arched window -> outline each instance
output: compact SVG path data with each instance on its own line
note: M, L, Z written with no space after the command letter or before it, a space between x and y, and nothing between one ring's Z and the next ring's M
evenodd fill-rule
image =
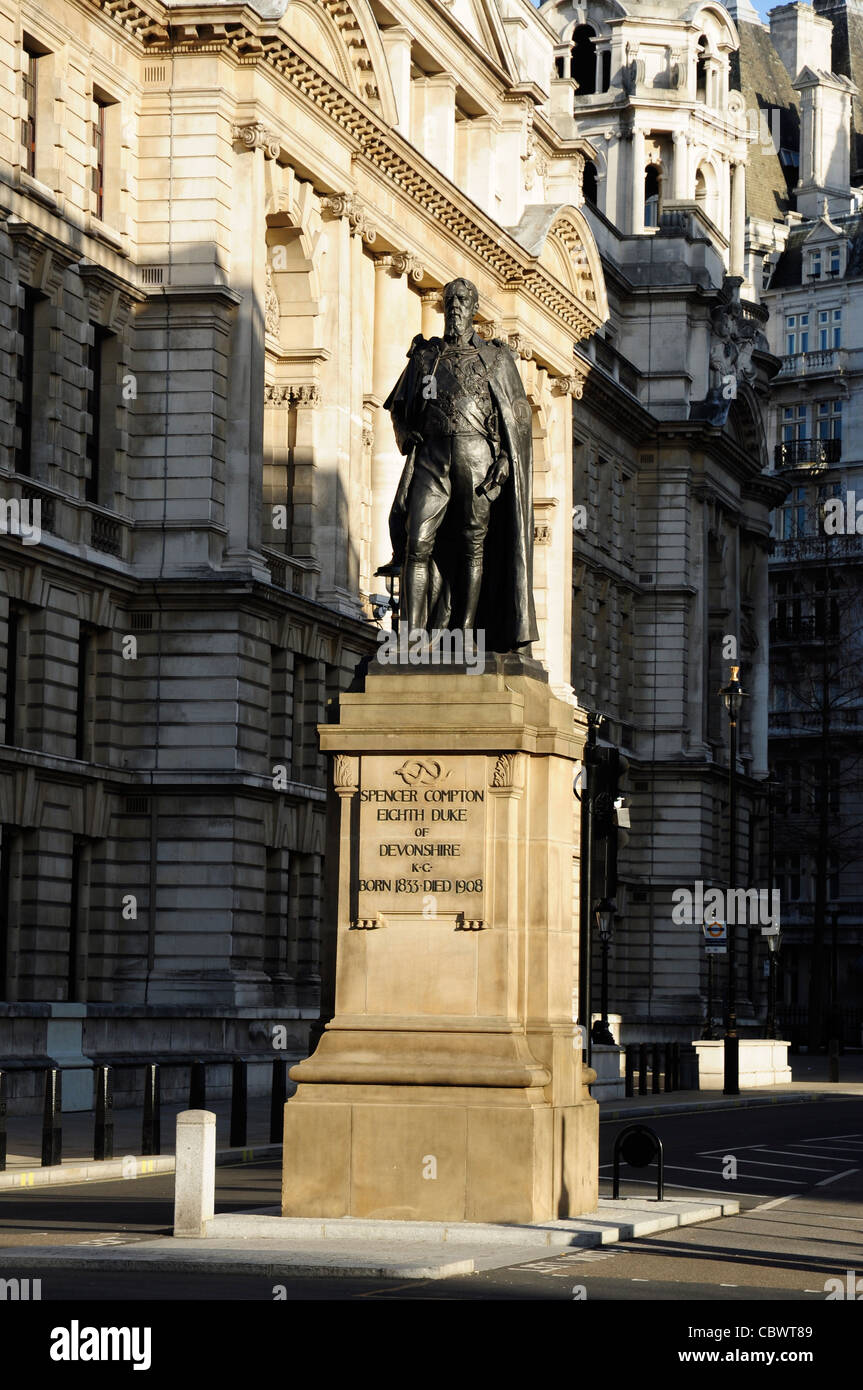
M706 37L702 35L698 40L697 49L696 76L696 99L705 102L707 101L707 69L706 58L708 46Z
M571 77L578 83L578 94L583 96L596 93L596 69L595 32L590 26L580 25L574 30L571 63Z
M715 171L708 162L700 165L696 172L694 193L696 201L708 218L715 222L717 217L717 200L718 186Z
M584 200L594 206L597 206L598 193L598 185L596 165L591 161L587 161L584 166L582 182L582 191Z
M660 199L660 174L658 168L654 165L647 165L645 172L644 199L645 204L644 219L645 227L658 227L659 223Z

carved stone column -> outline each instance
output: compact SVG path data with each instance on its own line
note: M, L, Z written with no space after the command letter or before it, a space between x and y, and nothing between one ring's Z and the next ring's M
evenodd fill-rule
M731 181L731 213L729 273L733 276L744 276L745 213L745 166L740 161L732 166Z

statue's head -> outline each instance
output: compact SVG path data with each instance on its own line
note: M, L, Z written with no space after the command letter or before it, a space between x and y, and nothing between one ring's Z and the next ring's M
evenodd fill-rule
M443 292L443 303L445 326L445 334L447 338L463 338L470 333L478 303L478 291L472 282L463 278L458 278L445 285Z

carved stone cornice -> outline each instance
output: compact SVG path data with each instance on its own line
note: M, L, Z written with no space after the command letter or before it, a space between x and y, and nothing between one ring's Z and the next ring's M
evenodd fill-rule
M266 159L275 159L280 155L281 143L279 136L259 122L253 122L244 124L233 124L232 129L232 139L248 150L262 149Z
M134 303L146 303L148 296L144 291L128 282L106 267L88 260L80 260L77 265L77 272L87 289L90 318L115 332L122 331L129 321Z
M355 195L348 193L327 194L321 198L321 209L324 216L328 215L335 219L347 218L352 234L360 235L365 243L371 244L376 240L377 230L371 220L368 210Z
M52 297L57 297L64 273L81 258L80 253L72 249L50 233L14 215L9 215L5 221L6 231L13 244L21 278L31 286L42 290Z

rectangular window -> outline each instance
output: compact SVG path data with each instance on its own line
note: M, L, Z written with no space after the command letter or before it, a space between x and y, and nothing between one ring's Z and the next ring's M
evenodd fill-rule
M784 408L782 414L782 441L788 444L807 437L807 408L804 404Z
M838 400L818 402L816 409L817 431L817 437L824 440L833 439L842 439L842 402Z
M21 128L21 140L23 155L23 166L29 175L35 176L36 168L37 108L37 73L40 54L25 39L22 56L22 91L25 114L22 119Z
M99 325L90 323L93 340L88 349L87 366L90 379L86 408L90 423L86 439L85 452L87 463L84 494L87 501L97 503L100 499L100 457L103 402L103 384L105 368L105 345L111 334Z
M795 487L789 494L780 510L780 539L785 540L799 539L807 534L807 521L808 501L805 487Z
M79 631L77 675L75 746L75 757L81 761L91 756L91 717L90 682L94 641L94 632L81 623Z
M809 350L809 313L804 313L786 315L785 349L786 355L795 355Z
M819 311L818 317L819 349L823 351L841 347L841 321L842 313L841 309Z
M104 216L105 133L106 129L106 110L109 103L94 95L93 104L93 119L91 124L94 161L91 172L92 210L97 219L103 220Z
M10 606L7 621L7 636L5 660L5 679L4 744L15 745L17 732L18 670L20 619L18 611Z
M839 247L833 247L829 253L829 271L830 275L834 276L839 274L841 266L840 251Z
M810 262L810 275L814 278L820 278L822 270L822 252L819 250L811 253Z
M10 970L9 966L12 904L12 880L13 828L4 823L0 828L0 999L5 1000L9 999L9 984Z
M20 384L20 397L16 404L16 424L19 434L19 440L15 450L15 471L21 474L31 473L34 363L37 306L43 298L38 292L27 286L18 292L23 295L18 309L18 323L19 347L17 357L17 377Z

